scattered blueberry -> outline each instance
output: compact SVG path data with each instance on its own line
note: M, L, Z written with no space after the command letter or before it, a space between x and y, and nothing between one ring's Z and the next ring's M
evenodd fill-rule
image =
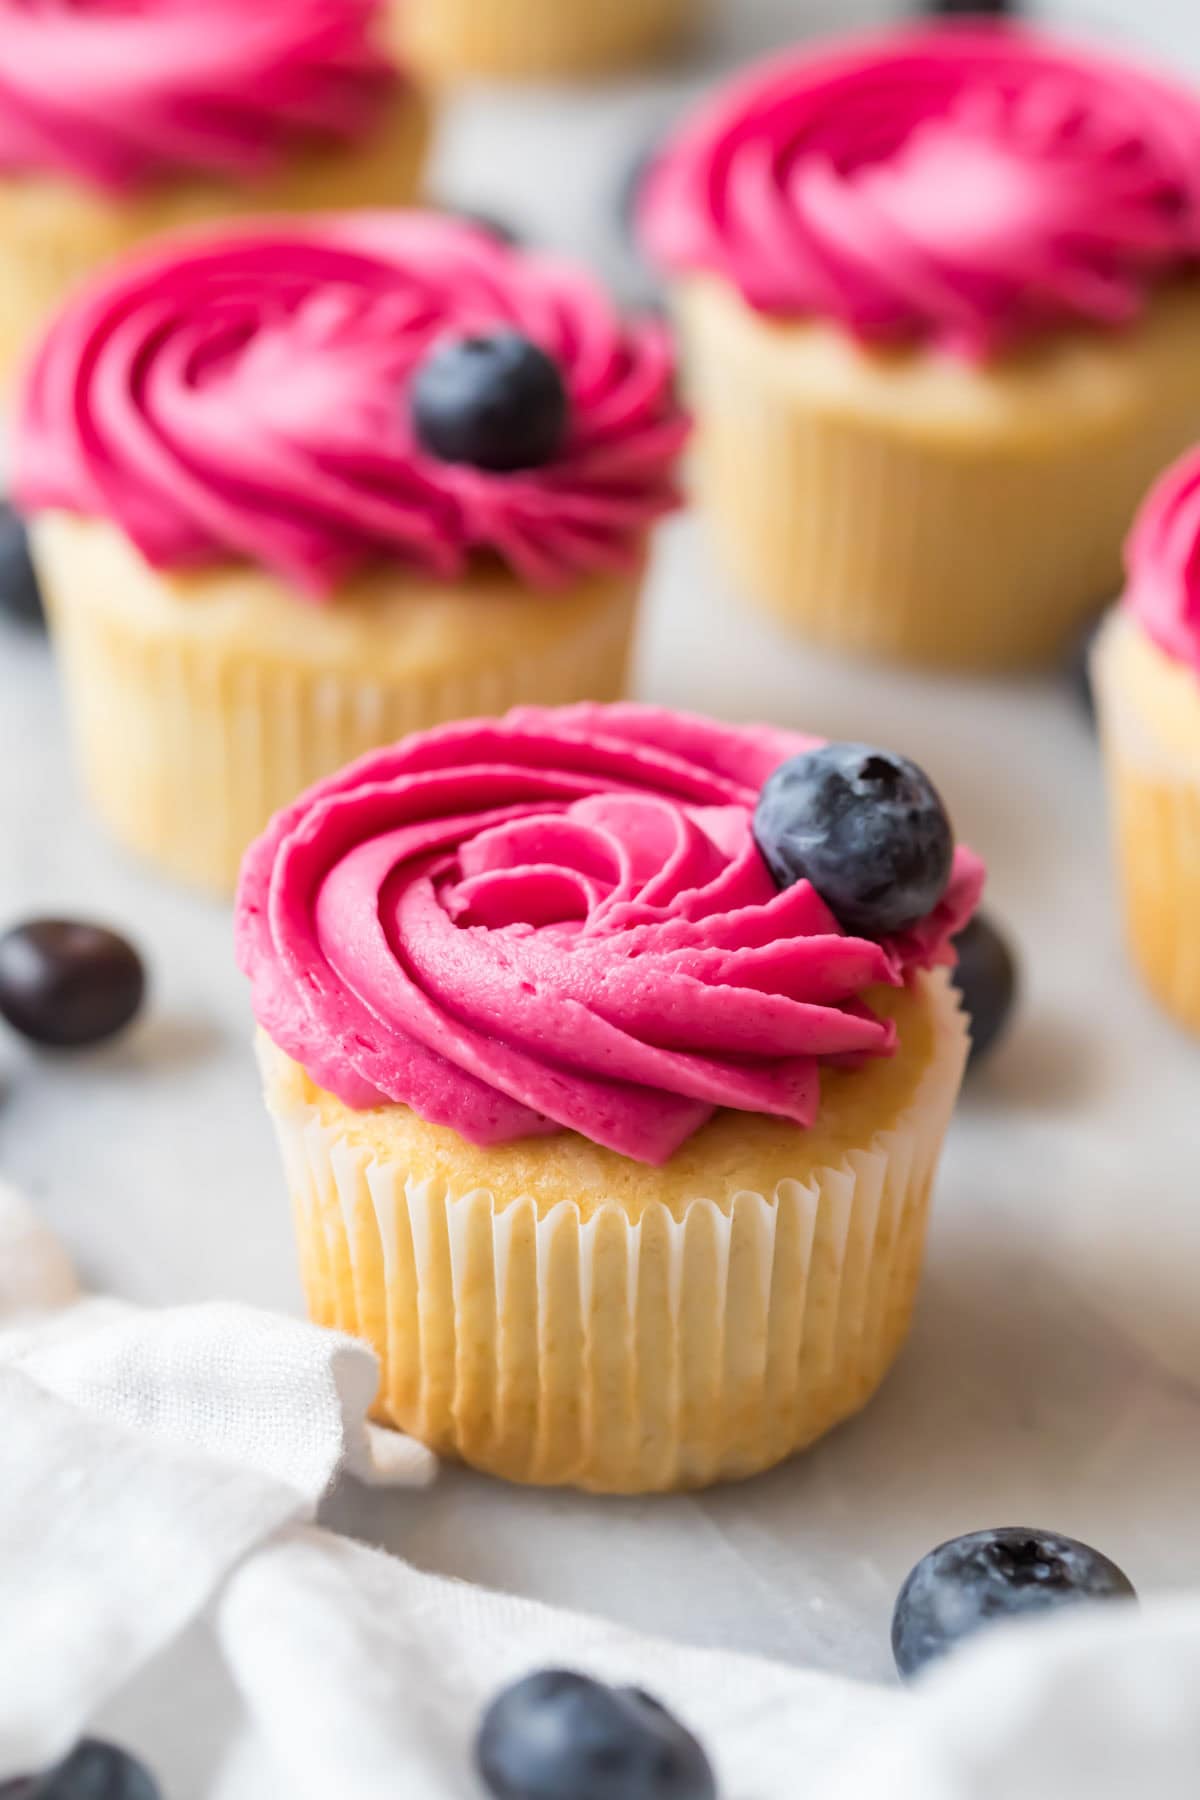
M959 958L953 977L971 1022L972 1039L969 1066L974 1066L984 1059L1004 1031L1014 1006L1018 983L1016 959L1007 940L986 915L977 914L953 942Z
M863 744L834 742L790 758L767 779L755 811L754 836L775 881L782 889L808 878L847 932L877 939L904 930L930 913L944 894L951 871L954 847L952 828L940 797L925 773L908 759Z
M929 0L926 10L937 16L1001 17L1017 15L1021 8L1021 0Z
M1137 1597L1127 1577L1112 1561L1084 1544L1055 1534L1020 1527L976 1532L950 1541L929 1552L913 1569L901 1590L893 1617L892 1644L900 1675L910 1677L991 1622L1084 1602Z
M1077 639L1072 649L1067 671L1070 686L1082 713L1094 728L1096 720L1096 707L1091 674L1091 658L1097 638L1103 622L1103 616L1090 621Z
M454 205L445 209L455 218L487 234L502 244L510 247L519 245L522 240L522 233L507 220L485 208Z
M617 215L622 235L633 252L640 255L640 247L637 225L642 192L653 168L663 149L664 131L660 128L640 144L621 178L617 196Z
M494 472L509 472L542 466L552 461L562 447L568 427L569 403L562 375L549 355L517 331L503 331L447 340L435 348L415 375L412 390L413 415L418 438L425 450L445 462L469 464Z
M136 950L125 938L105 928L80 921L45 919L27 922L0 937L0 1013L15 1030L39 1044L60 1048L90 1046L113 1036L130 1024L142 1006L146 982L144 966Z
M652 1697L634 1688L614 1689L580 1674L564 1671L546 1671L529 1676L503 1691L486 1711L477 1742L477 1764L489 1792L498 1800L716 1800L714 1772L697 1740Z
M37 576L30 556L26 529L23 521L10 505L0 501L0 609L23 625L44 626L45 618Z
M42 1776L25 1778L0 1785L0 1800L161 1800L160 1788L144 1765L118 1747L93 1739L85 1739L55 1768Z

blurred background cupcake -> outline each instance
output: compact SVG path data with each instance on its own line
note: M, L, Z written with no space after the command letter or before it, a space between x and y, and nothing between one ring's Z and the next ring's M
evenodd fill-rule
M698 419L703 496L728 563L747 594L808 637L842 649L949 666L1000 668L1049 660L1119 584L1121 541L1145 486L1200 430L1200 100L1157 76L1014 29L981 23L920 27L780 56L706 102L660 156L643 194L642 229L651 252L673 278Z
M1131 950L1146 983L1165 1008L1184 1025L1200 1035L1200 451L1191 452L1161 480L1146 503L1129 544L1127 587L1122 604L1102 629L1093 660L1094 682L1108 768L1118 871Z
M628 324L575 268L513 251L486 232L428 214L375 212L271 223L149 248L84 288L59 316L34 361L17 428L17 487L64 671L81 766L96 808L120 840L168 872L222 892L232 888L241 854L272 813L313 781L374 746L443 720L526 702L617 697L623 690L651 526L676 503L675 466L688 428L675 400L670 343L658 323Z
M466 78L553 80L592 76L624 69L657 57L678 43L698 18L703 0L394 0L394 35L401 57L438 82Z
M312 1317L370 1341L383 1363L376 1415L455 1457L512 1480L623 1493L688 1488L758 1472L798 1450L867 1403L906 1338L920 1271L931 1187L966 1059L966 1028L945 966L983 885L979 861L960 847L928 778L889 753L645 708L583 706L471 721L399 743L321 785L278 817L245 860L237 916L239 963L252 982L266 1092L284 1156Z
M0 395L29 336L74 282L113 255L169 226L246 211L270 212L409 203L417 194L430 131L430 106L387 56L380 0L146 0L135 7L103 2L78 6L0 0L0 246L6 271L0 298Z

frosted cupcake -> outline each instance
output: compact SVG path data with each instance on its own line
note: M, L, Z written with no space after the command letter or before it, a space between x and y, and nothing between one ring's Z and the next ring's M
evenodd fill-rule
M659 326L626 323L586 278L559 263L518 254L476 229L417 213L359 213L159 245L99 279L63 310L35 359L17 430L18 500L32 516L31 543L62 661L82 769L98 811L119 840L167 872L219 891L232 891L242 852L274 812L309 784L372 747L446 719L516 702L615 698L622 691L651 525L675 502L674 471L687 426L674 399L670 344Z
M383 1360L377 1416L478 1467L517 1481L627 1492L694 1487L768 1468L860 1408L882 1380L906 1334L918 1279L931 1183L966 1058L966 1030L944 965L980 894L981 865L954 842L941 803L920 770L883 752L631 706L584 706L453 725L372 755L287 808L247 856L237 910L239 963L252 982L266 1092L282 1147L313 1318L367 1338Z
M168 227L238 213L407 203L415 197L429 130L428 106L386 57L380 0L142 0L89 0L87 5L52 4L49 0L0 0L0 238L6 274L0 299L0 392L26 342L73 284L106 260Z
M997 669L1049 660L1119 584L1121 539L1152 476L1200 433L1200 100L1158 77L1000 25L910 30L774 60L707 103L666 151L646 190L642 227L650 250L675 279L698 417L705 496L727 563L747 594L815 642L928 664Z
M566 79L607 73L654 59L681 38L700 10L699 0L508 0L394 0L394 31L403 59L437 82L466 78L527 79Z
M1132 954L1150 990L1180 1023L1200 1035L1200 452L1192 452L1163 478L1146 503L1129 544L1127 589L1122 604L1103 628L1094 657L1094 681L1108 767L1119 878Z

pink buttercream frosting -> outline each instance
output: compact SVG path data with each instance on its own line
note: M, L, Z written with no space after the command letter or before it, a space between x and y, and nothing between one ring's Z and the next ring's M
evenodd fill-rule
M1145 503L1128 542L1126 556L1128 576L1124 604L1155 643L1171 658L1189 665L1200 677L1200 449L1189 452L1161 478Z
M258 174L307 141L350 140L370 127L396 76L376 39L380 0L0 0L0 174L52 170L117 194L161 176L188 172L237 177Z
M1119 326L1137 316L1152 285L1200 258L1200 99L1163 78L1008 26L968 26L909 30L774 59L703 106L664 153L648 185L641 218L650 253L673 272L713 272L732 283L751 306L772 316L832 318L866 341L931 342L972 358L993 354L1046 328L1071 323Z
M531 585L548 587L636 565L652 522L676 503L676 464L688 427L675 397L670 337L658 323L623 320L589 278L558 260L513 251L482 231L432 215L399 212L351 214L180 240L130 260L77 296L55 322L32 367L17 430L15 488L25 509L59 508L112 520L156 568L190 568L229 558L248 558L318 599L380 556L453 580L477 552L495 552ZM551 463L512 475L442 462L423 451L414 434L408 393L414 371L441 339L499 328L520 329L556 360L569 396L570 424L565 446Z
M641 1162L662 1163L720 1107L778 1116L806 1127L817 1117L821 1063L891 1054L895 1028L872 1013L863 996L875 984L902 984L914 971L953 961L951 941L976 906L984 876L977 858L960 847L946 893L934 912L906 934L880 944L847 936L808 882L777 891L752 837L751 818L764 779L785 758L819 741L763 727L733 727L644 707L584 705L450 725L370 755L285 809L246 856L238 902L237 947L261 1026L311 1077L355 1109L396 1101L484 1146L567 1128Z

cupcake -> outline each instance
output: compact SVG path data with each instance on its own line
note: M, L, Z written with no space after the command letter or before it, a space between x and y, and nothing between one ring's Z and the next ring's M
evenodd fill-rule
M592 76L630 67L656 58L683 36L699 10L696 0L554 0L394 0L395 35L402 58L437 83L463 78L555 80Z
M1144 507L1129 543L1127 588L1122 603L1105 624L1094 651L1093 676L1109 779L1117 864L1131 951L1147 986L1172 1016L1200 1035L1200 451L1191 452L1161 480Z
M375 746L449 719L515 703L617 698L622 691L651 525L675 500L674 469L687 427L674 399L670 343L660 325L624 322L589 280L562 263L517 253L476 228L418 213L383 212L274 223L156 246L85 288L58 317L34 360L18 423L18 495L61 658L82 768L96 808L119 840L171 875L230 893L243 851L275 811L316 780Z
M239 962L252 984L263 1073L297 1219L305 1286L314 1319L367 1339L383 1363L375 1415L449 1455L511 1480L625 1493L690 1488L758 1472L803 1447L865 1404L893 1362L910 1323L935 1165L963 1071L967 1032L944 965L980 894L982 867L954 842L938 796L915 766L881 751L632 706L583 705L450 725L371 755L285 809L247 855L236 914Z
M165 228L246 211L271 212L407 203L415 197L430 124L428 106L388 59L378 0L142 0L136 6L44 4L44 0L0 0L0 242L4 250L5 280L0 302L0 392L9 382L21 350L71 285L104 262Z
M774 60L708 102L665 150L646 184L640 220L649 251L673 278L694 389L705 496L726 561L745 594L812 640L838 649L945 667L1000 669L1048 661L1119 585L1121 540L1153 475L1200 433L1200 100L1165 80L1002 24L913 28Z

